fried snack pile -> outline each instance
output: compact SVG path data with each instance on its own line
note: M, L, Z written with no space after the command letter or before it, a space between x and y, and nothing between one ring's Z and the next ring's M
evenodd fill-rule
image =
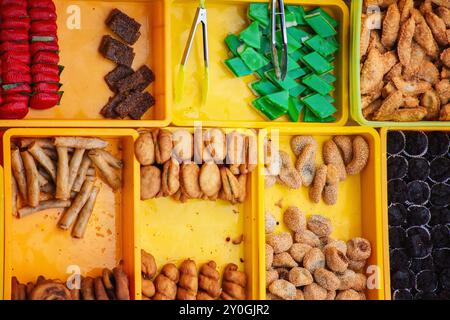
M435 120L450 121L450 7L447 1L424 0L420 1L406 0L381 1L365 0L362 15L360 48L361 68L361 97L362 113L366 119L377 121L431 121ZM376 10L369 10L370 6L381 6L381 12ZM381 25L381 30L377 25Z
M193 134L183 128L172 132L162 129L154 129L149 131L142 131L135 144L135 155L141 166L141 199L145 200L157 197L171 197L182 202L193 199L215 200L219 199L228 201L234 204L244 202L246 198L247 177L256 167L256 137L248 136L234 131L227 135L220 129L198 130Z
M352 239L346 243L341 240L335 240L330 237L333 230L330 220L324 216L313 215L307 220L304 214L297 207L290 207L284 212L283 223L292 231L294 236L289 232L273 233L274 229L266 221L266 240L265 257L267 299L280 300L365 300L366 280L364 273L366 262L371 254L371 246L368 240L358 237ZM266 213L266 217L271 215Z
M71 235L75 238L83 238L100 189L96 184L96 175L97 170L108 185L115 191L121 188L121 175L122 161L116 158L106 150L108 142L97 138L79 137L56 137L54 138L26 138L15 141L12 145L11 151L13 215L19 218L23 218L34 213L53 208L61 208L65 209L58 224L61 229L67 230L73 227Z
M276 150L272 150L272 143L266 143L265 178L265 183L266 187L272 187L277 181L282 184L291 189L299 189L302 185L310 188L309 193L311 201L318 203L322 197L326 205L335 205L338 199L338 186L339 182L345 180L348 175L357 175L366 167L370 153L369 145L362 136L335 136L323 144L323 159L325 163L316 167L316 155L318 147L317 141L311 136L294 136L291 140L291 149L296 158L295 164L292 162L290 154L282 150L278 151L278 157Z
M174 263L166 263L161 269L160 273L156 275L157 271L157 267L153 256L141 249L142 295L142 300L217 300L220 298L224 300L246 300L247 277L245 273L238 270L238 266L232 263L227 265L224 270L222 288L220 284L220 274L217 268L217 264L213 261L203 264L198 273L196 262L190 259L184 260L178 269Z
M21 284L16 277L12 277L11 300L130 300L129 283L128 276L120 266L112 270L107 269L103 269L102 275L95 278L89 277L82 277L79 288L68 289L68 285L60 280L55 280L47 279L43 276L39 276L35 283L29 282L26 284Z

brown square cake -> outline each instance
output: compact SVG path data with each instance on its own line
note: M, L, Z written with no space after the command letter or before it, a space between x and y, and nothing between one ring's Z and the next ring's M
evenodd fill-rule
M104 106L100 112L105 118L109 118L112 119L117 118L120 116L115 112L115 108L124 100L126 96L121 94L118 94L114 96L109 98L108 103Z
M140 119L145 112L152 106L155 104L155 101L151 94L147 92L141 93L143 92L133 92L127 96L125 100L120 103L115 109L115 113L116 112L120 118L124 118L128 116L133 119Z
M132 48L115 39L108 35L104 35L102 39L99 50L102 55L106 58L118 64L127 66L131 67L133 61L135 56L135 54Z
M137 71L130 75L118 81L116 85L118 92L122 93L126 93L132 91L142 91L150 85L155 79L154 72L153 74L152 70L145 65L144 65L137 70Z
M117 83L118 81L127 77L133 74L134 72L132 68L122 65L118 65L117 67L110 72L105 76L105 80L110 89L115 92L117 91Z
M132 46L138 40L141 34L139 31L141 24L118 9L113 9L110 14L106 21L107 26L117 35L124 41Z

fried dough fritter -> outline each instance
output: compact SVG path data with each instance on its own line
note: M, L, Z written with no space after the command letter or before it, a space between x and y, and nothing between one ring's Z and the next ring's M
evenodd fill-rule
M376 88L383 79L384 71L380 66L383 65L383 59L380 53L376 48L372 48L368 55L368 56L363 66L361 73L361 94L367 94Z
M392 3L388 8L383 21L383 26L382 33L381 42L384 46L388 48L392 48L395 44L397 40L399 32L400 26L400 12L396 3Z
M415 20L411 17L402 25L399 33L399 37L397 51L399 59L403 66L408 67L411 61L411 57L412 41L414 36L416 24L415 26Z

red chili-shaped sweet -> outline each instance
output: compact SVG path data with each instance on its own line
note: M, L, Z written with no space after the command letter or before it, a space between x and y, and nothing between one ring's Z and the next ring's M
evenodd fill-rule
M38 83L42 82L49 83L55 83L55 84L59 83L59 77L57 74L45 73L40 73L36 74L33 74L33 83Z
M33 21L31 24L31 30L32 34L34 34L44 32L49 32L56 33L57 29L57 25L55 21L46 20L42 20L40 21Z
M7 84L20 83L31 83L32 78L30 77L32 76L28 73L23 73L21 72L12 71L8 72L3 72L2 75L3 83Z
M32 0L34 1L30 1L29 6L31 8L44 8L49 10L56 11L56 10L55 6L52 0Z
M27 95L18 93L14 93L10 94L7 94L3 96L3 99L4 103L17 102L22 102L28 104L30 99L31 98Z
M28 31L24 29L3 29L1 30L0 31L0 41L4 42L5 41L16 41L21 42L28 41L29 38Z
M59 55L56 53L48 51L38 51L33 57L33 64L38 63L42 63L53 64L57 65L59 62Z
M30 47L28 42L18 42L9 41L1 43L0 44L0 52L15 51L13 52L22 51L29 51Z
M29 110L28 105L28 103L20 102L11 102L9 103L4 103L4 104L0 106L0 118L3 119L20 119L24 118L27 114Z
M14 4L9 4L11 5L7 5L3 6L0 12L0 16L4 19L11 18L19 18L28 17L28 15L26 7Z
M59 99L59 95L56 93L39 93L34 95L33 95L30 100L30 108L37 109L47 109L53 107L58 103Z
M0 0L0 6L14 5L19 6L25 8L27 8L28 3L27 0ZM34 2L33 0L30 2ZM46 0L49 1L51 0Z
M29 65L31 61L30 53L27 51L8 51L4 53L3 52L2 59L13 58L24 63Z
M1 21L0 26L1 29L22 29L29 30L31 26L30 22L31 23L29 18L23 18L17 19L11 18L13 19L5 19Z
M28 11L32 21L39 20L51 20L56 21L57 17L56 12L55 10L51 10L44 8L34 8Z
M37 53L39 51L53 51L55 52L59 50L59 47L57 42L53 41L51 42L32 42L31 47L31 55L33 55Z
M30 73L30 67L29 65L18 60L10 56L2 60L2 73L10 71L13 71L26 73Z
M21 93L31 93L32 91L30 85L26 83L24 84L19 84L21 83L17 84L2 85L3 92L4 94Z
M42 64L41 63L37 64L34 64L31 68L31 72L32 74L45 73L58 75L59 73L59 69L57 65L46 64Z
M59 85L54 83L38 83L34 85L33 86L33 92L37 93L41 92L46 93L57 93L59 90Z

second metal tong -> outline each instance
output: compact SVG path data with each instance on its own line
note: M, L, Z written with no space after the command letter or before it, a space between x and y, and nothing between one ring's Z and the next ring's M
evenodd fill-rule
M284 80L286 76L287 72L288 45L286 25L285 17L284 2L283 0L271 0L271 29L272 51L272 58L275 70L276 75L279 80ZM278 21L277 17L279 17L281 38L282 43L280 44L281 48L281 61L279 55L279 51L277 43L277 27Z

